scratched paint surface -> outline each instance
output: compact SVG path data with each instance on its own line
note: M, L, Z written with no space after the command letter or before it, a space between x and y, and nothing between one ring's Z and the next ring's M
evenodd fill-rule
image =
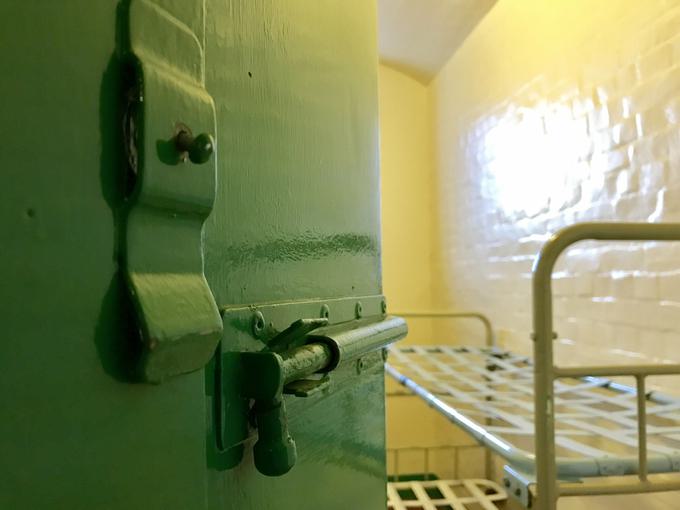
M377 158L377 105L376 50L374 38L375 7L372 2L277 2L260 0L244 2L210 2L207 20L207 87L217 103L219 163L217 200L206 231L207 269L218 305L316 297L375 294L379 288L379 218Z
M206 37L207 44L206 87L215 100L217 114L218 176L217 200L206 227L206 275L220 307L306 299L380 294L377 81L374 3L363 0L310 2L302 1L245 0L208 2ZM381 362L358 377L353 365L332 376L332 393L322 398L292 399L287 402L291 433L297 442L299 461L290 473L274 480L258 473L253 465L251 444L246 446L244 461L231 471L213 471L210 508L298 510L364 508L385 508L384 406ZM225 336L226 350L236 340Z

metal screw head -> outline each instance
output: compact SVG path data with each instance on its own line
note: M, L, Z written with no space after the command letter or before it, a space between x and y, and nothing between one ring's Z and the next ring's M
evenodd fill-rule
M188 152L190 161L196 164L202 164L208 161L213 153L215 144L213 137L210 134L202 133L195 137Z
M520 497L521 495L521 489L517 488L514 492L515 496Z
M361 358L359 358L356 363L356 370L357 374L361 374L365 367L365 363L363 359Z
M260 311L256 311L252 317L252 331L255 336L259 338L263 334L266 325L265 320L263 315Z
M511 487L510 486L510 480L506 477L507 478L503 478L503 485L507 488Z
M322 318L326 318L328 319L330 315L330 310L328 305L326 304L321 305L320 316Z
M189 129L183 125L175 137L175 145L178 151L187 154L190 161L195 164L203 164L209 160L214 151L215 143L214 138L209 133L202 133L194 137Z
M386 314L387 312L387 304L386 299L382 299L381 304L381 308L382 314Z
M355 306L355 316L357 319L362 317L363 315L363 308L362 303L358 301Z

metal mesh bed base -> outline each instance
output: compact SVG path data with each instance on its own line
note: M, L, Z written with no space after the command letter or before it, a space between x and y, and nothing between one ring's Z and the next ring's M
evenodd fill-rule
M497 503L507 500L507 495L503 489L495 483L487 480L477 479L468 479L466 480L438 480L390 482L387 487L388 500L387 505L387 510L469 510L473 509L498 510Z
M446 346L392 349L393 360L386 368L388 373L506 461L504 484L527 507L533 504L541 510L556 510L558 499L562 496L646 493L680 489L678 477L670 481L648 478L649 474L679 472L680 465L680 400L645 391L648 376L680 376L680 363L564 367L555 365L553 343L558 336L553 323L552 277L558 258L571 246L582 241L670 242L680 240L680 223L585 222L572 225L554 233L542 246L532 267L532 359L497 350ZM495 344L489 319L480 314L440 311L421 311L409 314L413 317L446 318L476 318L485 324L488 345ZM636 480L624 479L580 482L581 478L635 474ZM635 389L614 383L605 377L633 377ZM528 489L534 487L536 496Z
M506 460L510 467L522 473L534 473L533 443L534 434L533 368L529 358L495 348L440 346L413 346L400 348L392 347L386 369L388 374ZM555 381L555 441L558 477L564 480L636 473L638 468L637 447L638 421L635 389L598 377L585 377L577 379L566 378ZM647 397L648 468L650 473L680 471L680 400L651 392Z

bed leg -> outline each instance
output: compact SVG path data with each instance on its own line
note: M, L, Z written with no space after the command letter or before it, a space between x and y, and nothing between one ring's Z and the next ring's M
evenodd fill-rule
M554 400L554 389L555 371L553 353L553 341L557 336L553 330L551 277L554 264L562 248L553 242L545 245L534 266L533 275L533 324L534 332L532 336L534 361L535 463L536 487L536 508L542 510L556 510L558 497L557 488L557 475L555 447Z

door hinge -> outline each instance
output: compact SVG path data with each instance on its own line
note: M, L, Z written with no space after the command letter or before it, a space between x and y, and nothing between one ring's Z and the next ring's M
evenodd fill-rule
M185 14L172 12L149 0L132 0L129 6L129 45L127 58L136 75L134 97L138 104L129 109L136 117L125 121L126 128L134 127L135 136L127 136L128 143L138 144L129 154L134 154L134 187L130 193L127 217L124 262L129 289L134 304L144 346L140 372L144 380L157 383L169 377L202 368L214 355L223 327L219 312L203 271L203 224L213 208L216 193L215 110L212 98L205 89L203 36L194 32L202 23L177 18L194 16L200 10L173 8Z

